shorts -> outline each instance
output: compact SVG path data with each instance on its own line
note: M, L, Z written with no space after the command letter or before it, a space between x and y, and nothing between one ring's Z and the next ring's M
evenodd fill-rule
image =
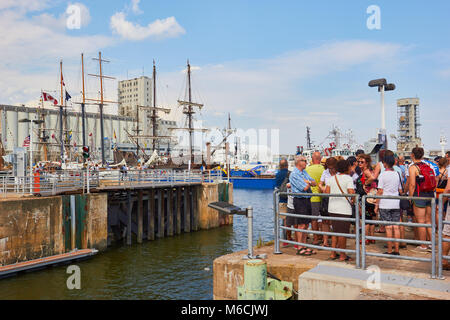
M320 216L321 214L320 212L321 202L311 202L311 210L312 216Z
M332 220L331 222L333 230L333 232L338 233L348 234L350 229L350 226L351 222L349 221L338 221ZM350 215L346 215L333 213L329 213L330 217L345 218L351 218L351 216Z
M413 204L418 208L422 208L431 207L431 199L429 200L413 200ZM420 197L426 197L433 198L435 197L434 192L420 192ZM419 196L418 195L416 190L413 195L415 197Z
M299 218L290 216L287 216L286 218L286 222L285 224L287 227L294 226L299 224L298 221ZM287 213L289 214L293 214L295 213L294 209L288 208L287 209Z
M365 206L366 210L365 215L366 220L375 220L376 216L376 214L374 210L375 209L375 205L367 202L366 200Z
M394 222L400 222L401 220L401 214L400 209L379 209L380 219L381 221Z
M310 198L294 198L294 208L295 214L302 215L311 215L311 205ZM305 218L297 218L297 224L309 224L311 221L311 219Z

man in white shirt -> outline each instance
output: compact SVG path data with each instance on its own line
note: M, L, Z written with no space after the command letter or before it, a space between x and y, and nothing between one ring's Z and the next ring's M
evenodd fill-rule
M401 185L401 176L393 168L395 161L394 156L386 156L383 163L385 170L380 175L378 181L378 188L377 195L398 196L401 192L402 188ZM400 222L401 220L400 203L399 205L400 200L396 199L377 199L376 202L375 212L378 213L381 221L396 222ZM400 239L400 229L398 225L388 225L386 228L386 233L388 238L393 238ZM399 242L394 242L395 252L392 251L392 242L388 242L388 251L384 254L399 255Z

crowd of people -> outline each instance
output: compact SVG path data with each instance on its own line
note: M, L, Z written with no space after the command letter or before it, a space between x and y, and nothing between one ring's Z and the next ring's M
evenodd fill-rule
M357 231L352 221L330 220L325 217L346 218L355 218L357 205L360 216L364 213L366 220L392 222L412 222L422 224L431 224L433 213L438 221L438 205L432 213L431 199L436 198L442 193L450 193L450 183L446 183L450 176L450 150L445 156L432 159L424 159L424 148L416 147L411 152L409 161L389 150L380 150L378 163L372 163L372 157L361 150L357 151L355 156L351 156L346 159L339 157L322 158L321 152L313 152L309 165L307 158L298 154L295 159L295 167L291 173L288 169L288 162L284 158L280 162L280 168L276 177L276 186L279 190L290 194L280 196L280 212L294 215L282 216L285 226L297 229L330 232L344 235L350 233L353 224L353 233ZM393 224L379 225L377 230L375 224L366 224L365 234L372 237L376 233L385 233L387 238L405 239L405 231L413 232L415 240L428 241L434 236L432 229L424 227L406 227ZM313 234L312 245L346 249L348 237ZM315 250L301 245L308 242L307 232L294 232L287 230L286 239L300 244L294 245L298 255L309 256L316 254ZM405 195L427 198L418 200L366 198L365 212L362 212L362 202L356 203L353 194L358 194L361 200L363 195L382 196L401 196ZM400 255L400 249L407 249L407 244L399 241L387 241L385 254ZM342 252L331 251L329 260L350 261L354 259ZM450 221L448 199L444 197L443 221ZM425 253L431 252L431 246L422 244L412 250ZM450 225L443 225L443 237L450 238ZM314 194L345 194L350 196L334 197L314 196ZM450 243L443 241L443 255L449 255ZM450 270L450 263L444 260L443 270ZM295 215L316 216L320 219L301 218ZM375 244L375 240L365 240L366 245ZM289 246L288 242L283 244L284 247Z

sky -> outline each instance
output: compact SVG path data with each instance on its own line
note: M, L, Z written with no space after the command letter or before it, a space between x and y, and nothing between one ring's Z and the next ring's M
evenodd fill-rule
M334 124L344 131L351 129L360 144L375 136L381 123L379 94L375 88L368 88L368 81L382 77L397 86L396 91L386 92L386 123L388 135L397 133L397 98L420 97L421 136L426 149L440 149L439 140L441 132L450 137L450 38L450 1L383 1L379 0L319 1L230 0L226 1L198 0L194 1L176 0L159 1L149 0L97 0L73 2L58 0L0 0L0 75L0 104L36 106L41 90L59 96L59 64L62 59L66 87L74 101L79 100L81 88L81 53L84 52L86 73L98 74L98 64L94 59L100 50L109 63L104 64L104 73L117 79L105 81L105 94L108 100L117 101L117 81L142 75L151 76L152 60L156 61L158 73L158 102L161 106L177 108L176 100L184 97L186 59L190 60L193 72L194 99L206 106L196 116L206 126L224 127L227 122L227 112L231 113L233 127L243 129L279 129L281 153L294 153L296 146L306 144L306 126L311 127L311 136L316 145L323 142ZM88 97L98 98L98 79L87 76L86 84ZM379 20L370 9L373 4L380 9ZM117 106L111 105L106 111L117 114Z

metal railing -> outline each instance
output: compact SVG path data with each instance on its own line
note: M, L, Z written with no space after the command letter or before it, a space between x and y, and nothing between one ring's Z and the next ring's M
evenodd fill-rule
M444 214L443 211L443 206L444 204L443 197L449 197L450 199L450 194L440 194L438 200L439 200L438 213L438 278L440 279L444 279L443 274L442 276L443 266L443 259L450 261L450 256L444 256L443 253L443 242L450 242L450 237L444 238L443 237L443 229L444 225L450 225L450 221L443 221ZM450 218L448 217L445 219L447 220ZM434 215L434 212L432 212L432 215Z
M303 246L309 248L346 253L352 253L356 255L356 267L360 269L360 250L359 243L360 235L358 231L359 227L359 219L356 219L359 215L359 208L358 204L359 198L359 194L344 194L304 193L296 193L280 192L276 188L274 192L275 230L275 237L274 254L281 254L280 247L280 241L286 243ZM345 218L325 216L301 215L297 214L283 213L279 213L279 199L280 195L293 196L300 196L309 198L317 196L326 197L354 198L356 202L352 205L355 207L355 218L350 215L350 218ZM332 232L318 231L280 226L279 221L280 216L310 219L313 220L322 220L339 221L354 222L356 231L355 234L348 233L348 234ZM335 248L298 242L285 239L281 239L279 232L280 229L285 230L289 230L294 232L298 232L319 235L324 235L342 237L353 239L355 239L355 250L347 249Z
M5 198L9 193L25 195L23 194L45 195L49 194L54 195L60 192L82 190L89 193L90 189L105 186L125 186L130 187L151 184L151 185L164 184L195 183L214 183L224 181L221 173L216 171L184 170L180 170L166 169L162 170L152 169L143 169L141 170L129 170L125 171L115 170L75 170L69 170L57 171L53 173L46 172L42 172L38 175L32 176L24 176L18 177L10 175L0 177L0 192Z
M431 219L431 224L403 222L395 222L375 220L366 220L365 213L362 217L362 268L365 269L366 261L366 256L370 256L393 259L398 259L425 262L431 262L431 277L436 278L436 243L435 239L436 225L435 217L436 207L436 199L429 197L419 197L376 195L366 195L362 197L362 212L365 212L366 202L365 204L367 198L377 199L414 200L424 200L431 201L432 210ZM424 258L408 256L384 254L371 252L367 252L365 242L366 238L368 240L376 240L394 242L407 243L421 245L430 245L432 246L431 250L432 256L431 258ZM432 228L432 234L431 241L424 241L408 239L394 238L367 236L365 230L365 225L392 225L403 226Z
M450 256L443 254L443 242L450 242L450 237L443 238L443 226L450 225L450 221L443 221L445 213L443 211L444 197L450 197L450 194L441 194L438 199L438 221L436 224L436 198L426 197L392 196L365 195L360 200L359 195L351 194L293 193L280 192L276 188L273 194L274 216L274 231L275 235L274 246L274 254L283 254L280 250L280 242L304 246L305 247L323 250L350 253L356 254L356 268L366 269L366 257L371 256L392 259L399 259L423 262L427 262L431 264L431 278L436 278L436 268L438 271L437 278L442 279L443 259L450 260ZM340 218L324 216L301 215L279 212L279 201L280 195L311 197L317 196L324 197L340 197L355 198L355 218ZM366 198L381 199L412 200L426 200L431 202L431 223L394 222L377 220L366 220ZM333 232L318 231L280 226L280 216L303 218L314 220L349 221L355 223L355 234L344 234ZM371 252L366 251L365 240L375 240L423 245L431 245L431 258L394 255ZM392 226L394 225L401 226L431 228L433 237L429 241L395 238L368 236L365 229L366 225L387 225ZM280 230L289 230L295 232L300 232L309 234L335 236L355 239L355 250L327 247L288 240L280 238ZM436 245L436 229L438 234L438 239ZM361 238L361 249L359 240ZM361 216L358 214L361 210Z

